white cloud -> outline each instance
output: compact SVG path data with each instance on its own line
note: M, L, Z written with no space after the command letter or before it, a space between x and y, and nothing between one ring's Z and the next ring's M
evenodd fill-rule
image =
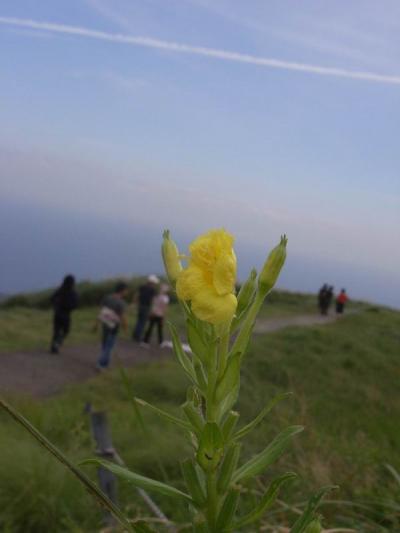
M60 34L73 35L81 37L137 46L145 47L178 53L195 55L233 62L249 64L256 66L317 75L339 77L356 80L400 85L400 75L384 75L376 73L313 65L257 56L225 50L189 45L146 37L134 36L95 30L89 28L8 17L0 17L0 24L34 29Z

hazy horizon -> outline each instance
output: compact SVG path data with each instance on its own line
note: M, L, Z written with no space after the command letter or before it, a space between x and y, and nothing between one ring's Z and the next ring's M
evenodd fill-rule
M9 252L2 256L0 270L0 293L9 294L57 286L64 275L71 272L80 280L99 280L107 277L141 275L163 272L160 248L163 226L152 227L130 222L122 223L109 217L90 216L82 213L73 215L62 209L48 208L16 203L5 206L0 203L0 227L5 227L5 221L13 226L13 235L1 236L1 248ZM336 290L345 287L351 298L369 301L400 309L400 287L394 277L379 277L379 273L366 269L358 270L351 266L335 261L323 263L313 261L292 252L289 235L288 259L278 284L279 288L295 291L316 292L324 282L334 285ZM239 235L235 246L238 257L238 280L244 280L252 267L259 269L272 246L278 241L279 235L265 243L260 242L258 246ZM171 232L184 252L194 235L170 225Z
M233 3L228 0L120 0L2 1L0 9L0 219L0 293L53 285L70 269L83 278L161 270L158 241L164 227L169 227L182 245L211 227L224 227L236 235L240 277L244 277L248 268L261 265L265 255L284 232L289 236L289 261L279 284L293 290L316 291L324 281L347 289L350 296L400 307L400 152L400 5L394 0L387 1L383 10L372 0L356 0L347 5L308 0L299 5L288 0Z

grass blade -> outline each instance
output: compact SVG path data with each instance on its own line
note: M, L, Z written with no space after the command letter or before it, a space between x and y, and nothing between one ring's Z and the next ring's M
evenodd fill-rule
M327 486L320 489L316 494L312 496L308 502L307 506L303 513L298 519L293 526L290 531L290 533L303 533L308 525L315 517L315 512L325 494L330 491L337 488L337 486Z
M95 497L99 504L108 510L128 532L136 531L141 532L136 528L134 524L130 524L119 508L103 493L91 479L87 477L85 473L78 468L55 446L38 430L26 419L6 402L0 398L0 406L7 412L45 448L61 463L68 468L85 487L91 495Z

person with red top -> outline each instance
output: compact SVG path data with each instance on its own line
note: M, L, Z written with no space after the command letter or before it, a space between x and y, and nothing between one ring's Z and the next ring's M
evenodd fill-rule
M348 297L345 289L342 289L339 295L337 296L336 301L336 313L338 314L342 314L344 310L344 307L349 298Z

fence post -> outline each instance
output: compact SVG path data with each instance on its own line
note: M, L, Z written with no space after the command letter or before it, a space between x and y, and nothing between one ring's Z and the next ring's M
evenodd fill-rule
M121 466L125 466L124 462L113 446L110 430L105 412L96 412L92 411L91 404L86 404L85 411L90 414L92 435L96 443L96 455L113 460ZM115 504L117 504L117 481L115 476L112 472L102 467L98 467L98 474L100 487ZM150 510L171 533L176 533L176 528L168 519L157 505L143 489L137 488L137 491ZM104 515L104 521L106 526L111 526L115 524L113 516L107 511Z

